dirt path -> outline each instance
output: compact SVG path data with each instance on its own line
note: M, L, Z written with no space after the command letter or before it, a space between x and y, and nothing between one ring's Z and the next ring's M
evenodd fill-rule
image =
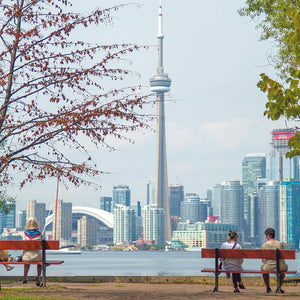
M261 299L277 299L281 298L290 299L300 299L300 286L284 286L286 293L281 295L276 295L274 286L272 294L266 294L264 286L250 286L238 293L233 293L233 288L230 286L221 286L219 292L215 293L212 292L213 286L200 284L161 284L139 283L118 283L114 282L104 283L62 283L54 282L48 283L46 288L36 288L33 282L25 286L21 283L15 284L2 284L2 289L0 293L0 298L5 295L26 296L34 299L34 297L42 297L42 299L100 299L113 300L136 299L140 300L161 299L222 299L250 299L254 300Z

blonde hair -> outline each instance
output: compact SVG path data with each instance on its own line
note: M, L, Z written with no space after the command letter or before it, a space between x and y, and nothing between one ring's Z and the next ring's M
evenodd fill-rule
M25 229L27 230L34 229L39 229L39 225L37 220L36 219L32 217L33 218L29 218L26 223Z
M238 237L238 235L236 231L234 230L230 230L228 234L227 239L226 238L227 242L233 241L232 240L236 237Z

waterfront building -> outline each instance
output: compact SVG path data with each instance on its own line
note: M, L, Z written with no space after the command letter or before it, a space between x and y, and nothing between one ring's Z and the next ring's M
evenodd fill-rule
M207 192L208 208L208 213L207 211L208 216L212 216L214 215L212 203L212 188L208 189L207 188Z
M251 216L248 229L248 236L247 240L254 244L258 242L259 230L259 223L258 216L259 218L258 201L258 193L256 192L254 192L249 194L248 195L249 211L249 215Z
M199 222L192 224L180 222L176 231L173 232L173 240L181 242L189 247L212 248L220 248L221 244L226 241L229 230L234 230L238 231L238 226L234 224L210 223L203 222ZM242 244L244 243L244 239L243 232L239 232L239 243Z
M177 231L177 227L179 223L180 221L181 223L181 218L177 216L171 216L171 226L172 234L176 229Z
M290 159L285 157L286 153L290 150L288 143L289 139L296 134L297 130L292 128L285 129L279 129L271 131L272 137L271 145L270 162L270 181L281 181L285 179L293 179L297 181L299 180L299 158L300 157L296 156Z
M165 243L165 230L164 232L165 224L165 217L164 210L161 208L157 208L157 205L153 204L152 205L148 205L144 207L143 206L142 213L143 235L144 240L154 240L156 245L161 245Z
M147 184L147 205L154 204L155 200L155 182L153 180L149 180Z
M300 182L292 180L285 180L280 183L280 241L289 244L289 243L293 244L293 249L299 249L300 233Z
M100 209L105 211L110 212L112 211L112 197L102 197L104 196L100 197Z
M46 204L44 203L39 203L35 200L33 200L27 203L27 209L26 218L27 220L32 217L37 219L36 220L38 221L39 225L39 230L42 232L44 230L46 215Z
M184 201L184 186L177 183L169 186L169 195L170 211L170 215L173 216L178 216L178 218L181 214L180 215L181 202Z
M113 242L116 244L122 244L126 242L131 242L136 240L136 217L135 210L128 206L125 206L121 204L116 204L116 206L113 211L114 211L114 221L113 238Z
M77 234L78 232L77 239L77 244L83 246L89 246L96 245L97 243L96 227L96 223L95 220L91 219L86 216L83 216L80 220L76 221L78 222L77 227Z
M137 201L136 205L130 207L133 209L134 209L137 217L141 217L141 206L140 201Z
M128 186L124 185L113 186L112 209L116 208L116 205L119 204L126 206L130 206L131 196L131 192Z
M170 210L168 190L167 160L166 147L165 113L164 93L170 90L171 81L166 73L164 73L163 62L163 41L164 37L162 27L162 21L163 17L162 12L162 2L160 1L158 20L158 33L157 37L158 43L158 63L157 72L150 80L150 90L156 94L157 112L157 121L156 166L155 200L158 209L159 208L164 209L165 219L164 223L165 237L167 241L171 241L171 231Z
M264 232L266 228L270 227L275 229L278 237L280 236L279 233L279 191L280 181L270 181L265 185L261 186L258 192L258 225L259 229L258 230L259 242L264 244L265 240L265 236Z
M53 235L54 240L59 240L60 246L69 245L67 244L72 244L72 203L68 202L63 202L63 200L57 200L59 201L53 203L53 232L52 237Z
M16 205L15 203L11 203L11 210L6 214L3 212L0 213L0 234L2 234L3 233L5 228L15 228L16 226Z
M185 195L184 201L181 202L181 218L182 222L184 222L188 221L191 223L199 222L204 222L207 218L207 203L204 201L200 201L200 197L197 194L193 193L189 193Z
M266 177L266 157L265 153L251 153L247 154L242 163L242 183L244 191L244 217L246 222L247 232L247 237L253 237L254 231L250 232L250 223L255 221L253 220L254 216L251 215L249 194L257 192L257 179L264 178Z
M22 211L18 211L16 217L16 228L20 229L25 230L26 220L26 211L24 210L20 210Z
M224 186L220 184L216 184L212 189L212 202L213 216L220 216L221 198L222 192L224 188Z
M237 225L239 231L244 231L245 226L244 217L244 195L243 186L241 185L239 180L229 180L224 182L219 186L220 198L220 217L221 223L232 224Z

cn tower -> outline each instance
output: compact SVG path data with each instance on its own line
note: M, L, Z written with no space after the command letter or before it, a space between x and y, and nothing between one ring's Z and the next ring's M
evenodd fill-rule
M162 0L160 0L158 23L158 33L157 37L158 43L158 61L157 74L153 75L150 81L150 90L156 94L157 112L157 128L156 161L156 172L155 195L155 202L158 208L163 208L165 213L165 238L167 241L171 241L171 227L169 203L168 190L167 161L166 150L165 115L164 93L170 90L171 81L166 73L164 73L163 64L163 42L164 36L162 32L162 21L163 17L162 12Z

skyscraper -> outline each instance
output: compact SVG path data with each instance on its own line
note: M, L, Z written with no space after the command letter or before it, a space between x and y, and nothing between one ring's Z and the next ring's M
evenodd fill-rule
M127 206L125 206L121 204L116 204L116 206L113 211L114 217L113 241L115 244L127 242L136 240L136 217L135 210Z
M251 218L253 217L251 214L249 194L257 192L257 179L266 178L266 155L263 153L251 153L246 156L243 160L242 165L242 181L244 192L244 214L246 222L247 231L246 238L248 238L249 234Z
M72 203L69 202L65 203L61 200L58 200L57 203L53 203L53 239L59 240L61 246L62 245L67 245L71 243L72 239Z
M288 129L281 129L273 130L271 134L272 134L271 150L270 157L270 177L271 181L281 181L285 179L290 179L299 180L299 158L300 157L296 156L291 159L285 157L286 153L290 150L288 143L289 139L295 135L298 130L290 128Z
M277 233L277 236L279 236L279 191L280 181L270 181L265 185L261 186L258 191L258 210L259 214L258 216L259 229L258 231L259 235L259 239L260 243L265 242L265 237L264 233L265 229L269 227L274 228Z
M220 215L221 223L234 224L238 226L238 231L244 231L244 195L243 186L241 185L239 180L229 180L221 184L220 190L221 198L220 211Z
M147 183L147 205L154 204L155 200L155 182L153 180L149 180Z
M300 234L300 181L287 180L280 183L280 241L293 244L293 248L297 249L299 248Z
M165 213L163 209L161 208L157 208L157 205L153 204L152 205L148 205L142 208L142 218L143 230L144 240L154 240L156 245L160 245L164 244L165 240L165 234L164 236L165 231L163 230L165 227L164 220L165 222Z
M100 209L105 211L110 212L112 211L112 197L100 197Z
M205 201L200 201L200 196L194 193L189 193L185 195L184 201L181 202L181 218L182 222L184 222L189 221L190 223L203 222L206 220L207 216L207 202Z
M87 217L88 216L84 216L79 220L77 222L78 240L78 244L82 246L90 246L95 245L97 244L96 233L97 233L96 228L96 221Z
M6 215L4 212L0 212L0 234L2 234L4 228L15 228L16 220L16 205L17 204L13 203L10 211Z
M157 138L156 161L156 174L155 197L155 203L157 207L165 210L165 238L169 241L171 241L171 228L170 213L168 193L167 163L166 147L165 124L165 114L164 93L170 90L171 81L166 73L164 73L163 62L163 40L164 36L162 30L162 0L160 0L158 23L158 33L157 37L158 41L158 61L157 74L152 76L150 80L150 90L156 94L157 110Z
M129 187L125 185L123 185L113 186L112 208L112 213L114 208L116 208L116 205L119 204L126 206L130 206L131 196L130 197L131 193Z
M170 185L169 188L169 195L170 211L170 215L173 216L180 216L180 211L181 203L184 199L184 187L181 185L177 183L173 185Z
M26 211L24 210L22 210L17 212L16 221L16 227L19 229L23 229L23 230L25 229L26 221Z
M37 220L39 224L39 228L42 233L43 230L45 225L46 213L46 204L44 203L39 203L35 200L33 200L27 203L27 214L26 216L27 220L32 217L37 219Z

